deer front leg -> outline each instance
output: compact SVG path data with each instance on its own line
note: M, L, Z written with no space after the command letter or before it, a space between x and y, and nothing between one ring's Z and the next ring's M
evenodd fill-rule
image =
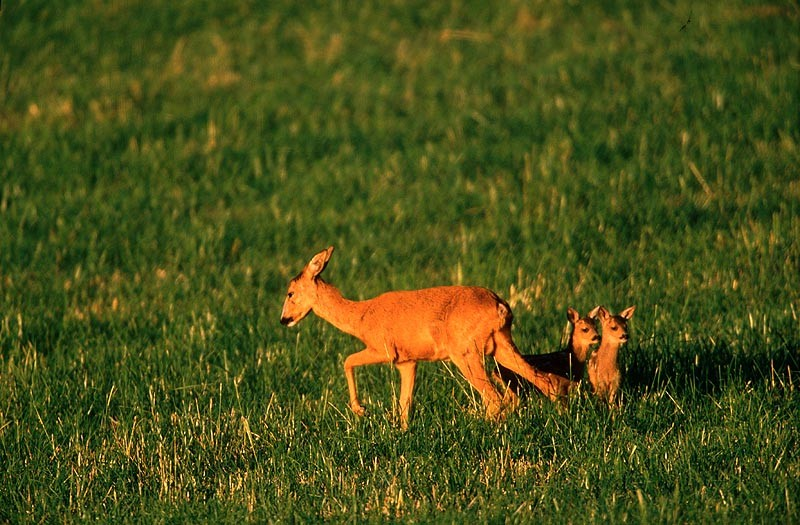
M344 366L345 375L348 383L350 402L350 407L357 416L363 416L366 412L364 408L360 403L358 397L354 371L355 367L372 364L386 363L391 362L392 358L387 352L381 352L368 347L361 351L350 355L345 359Z
M609 380L608 387L608 403L611 407L615 404L620 381L620 375L617 371L617 373L613 374Z
M407 429L411 410L413 393L415 382L417 363L413 361L395 365L400 375L401 383L399 401L400 418L403 429Z

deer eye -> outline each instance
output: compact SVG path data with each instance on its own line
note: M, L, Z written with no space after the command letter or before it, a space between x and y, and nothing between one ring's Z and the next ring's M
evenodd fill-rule
M287 294L287 298L291 299L294 295L294 292L288 292Z

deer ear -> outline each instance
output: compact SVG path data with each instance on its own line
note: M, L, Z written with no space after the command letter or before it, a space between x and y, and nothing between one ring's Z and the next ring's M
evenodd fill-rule
M595 308L590 311L587 315L589 318L593 319L597 319L599 314L599 310L603 307L601 306L596 306Z
M307 265L304 272L312 278L316 278L325 268L334 250L333 246L330 247L316 254Z
M567 310L567 319L574 325L580 318L580 316L578 312L574 309L570 307Z
M607 309L603 306L599 306L595 309L597 313L597 316L602 322L610 317L610 314Z
M630 319L632 317L636 307L635 305L629 307L622 311L619 315L624 318L626 319Z

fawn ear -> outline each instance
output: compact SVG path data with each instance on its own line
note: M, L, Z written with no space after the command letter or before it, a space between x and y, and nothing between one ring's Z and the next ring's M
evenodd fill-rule
M592 319L597 319L599 314L599 310L604 307L600 306L596 306L595 308L590 311L586 316Z
M568 307L567 312L567 319L574 325L580 318L580 316L578 312L574 309L570 307Z
M596 307L597 316L602 322L610 317L610 314L607 309L603 306L598 306L599 307Z
M626 319L630 319L632 317L636 307L635 305L629 307L622 311L619 315L624 318Z
M307 265L304 271L310 278L316 278L325 268L334 250L333 246L332 246L316 254Z

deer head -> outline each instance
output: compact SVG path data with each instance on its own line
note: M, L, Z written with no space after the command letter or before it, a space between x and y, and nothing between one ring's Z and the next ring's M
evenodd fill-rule
M598 315L602 325L602 332L603 342L625 344L628 340L628 328L627 323L632 317L636 306L628 307L617 315L613 315L602 306L598 308Z
M298 275L290 281L280 318L281 324L291 327L303 320L313 308L317 298L317 289L318 277L325 268L335 248L330 247L316 254Z
M596 327L595 318L597 317L598 307L593 310L585 317L581 318L579 313L572 308L568 308L567 313L567 318L573 327L572 334L572 342L575 347L587 348L593 344L600 342L600 337Z

